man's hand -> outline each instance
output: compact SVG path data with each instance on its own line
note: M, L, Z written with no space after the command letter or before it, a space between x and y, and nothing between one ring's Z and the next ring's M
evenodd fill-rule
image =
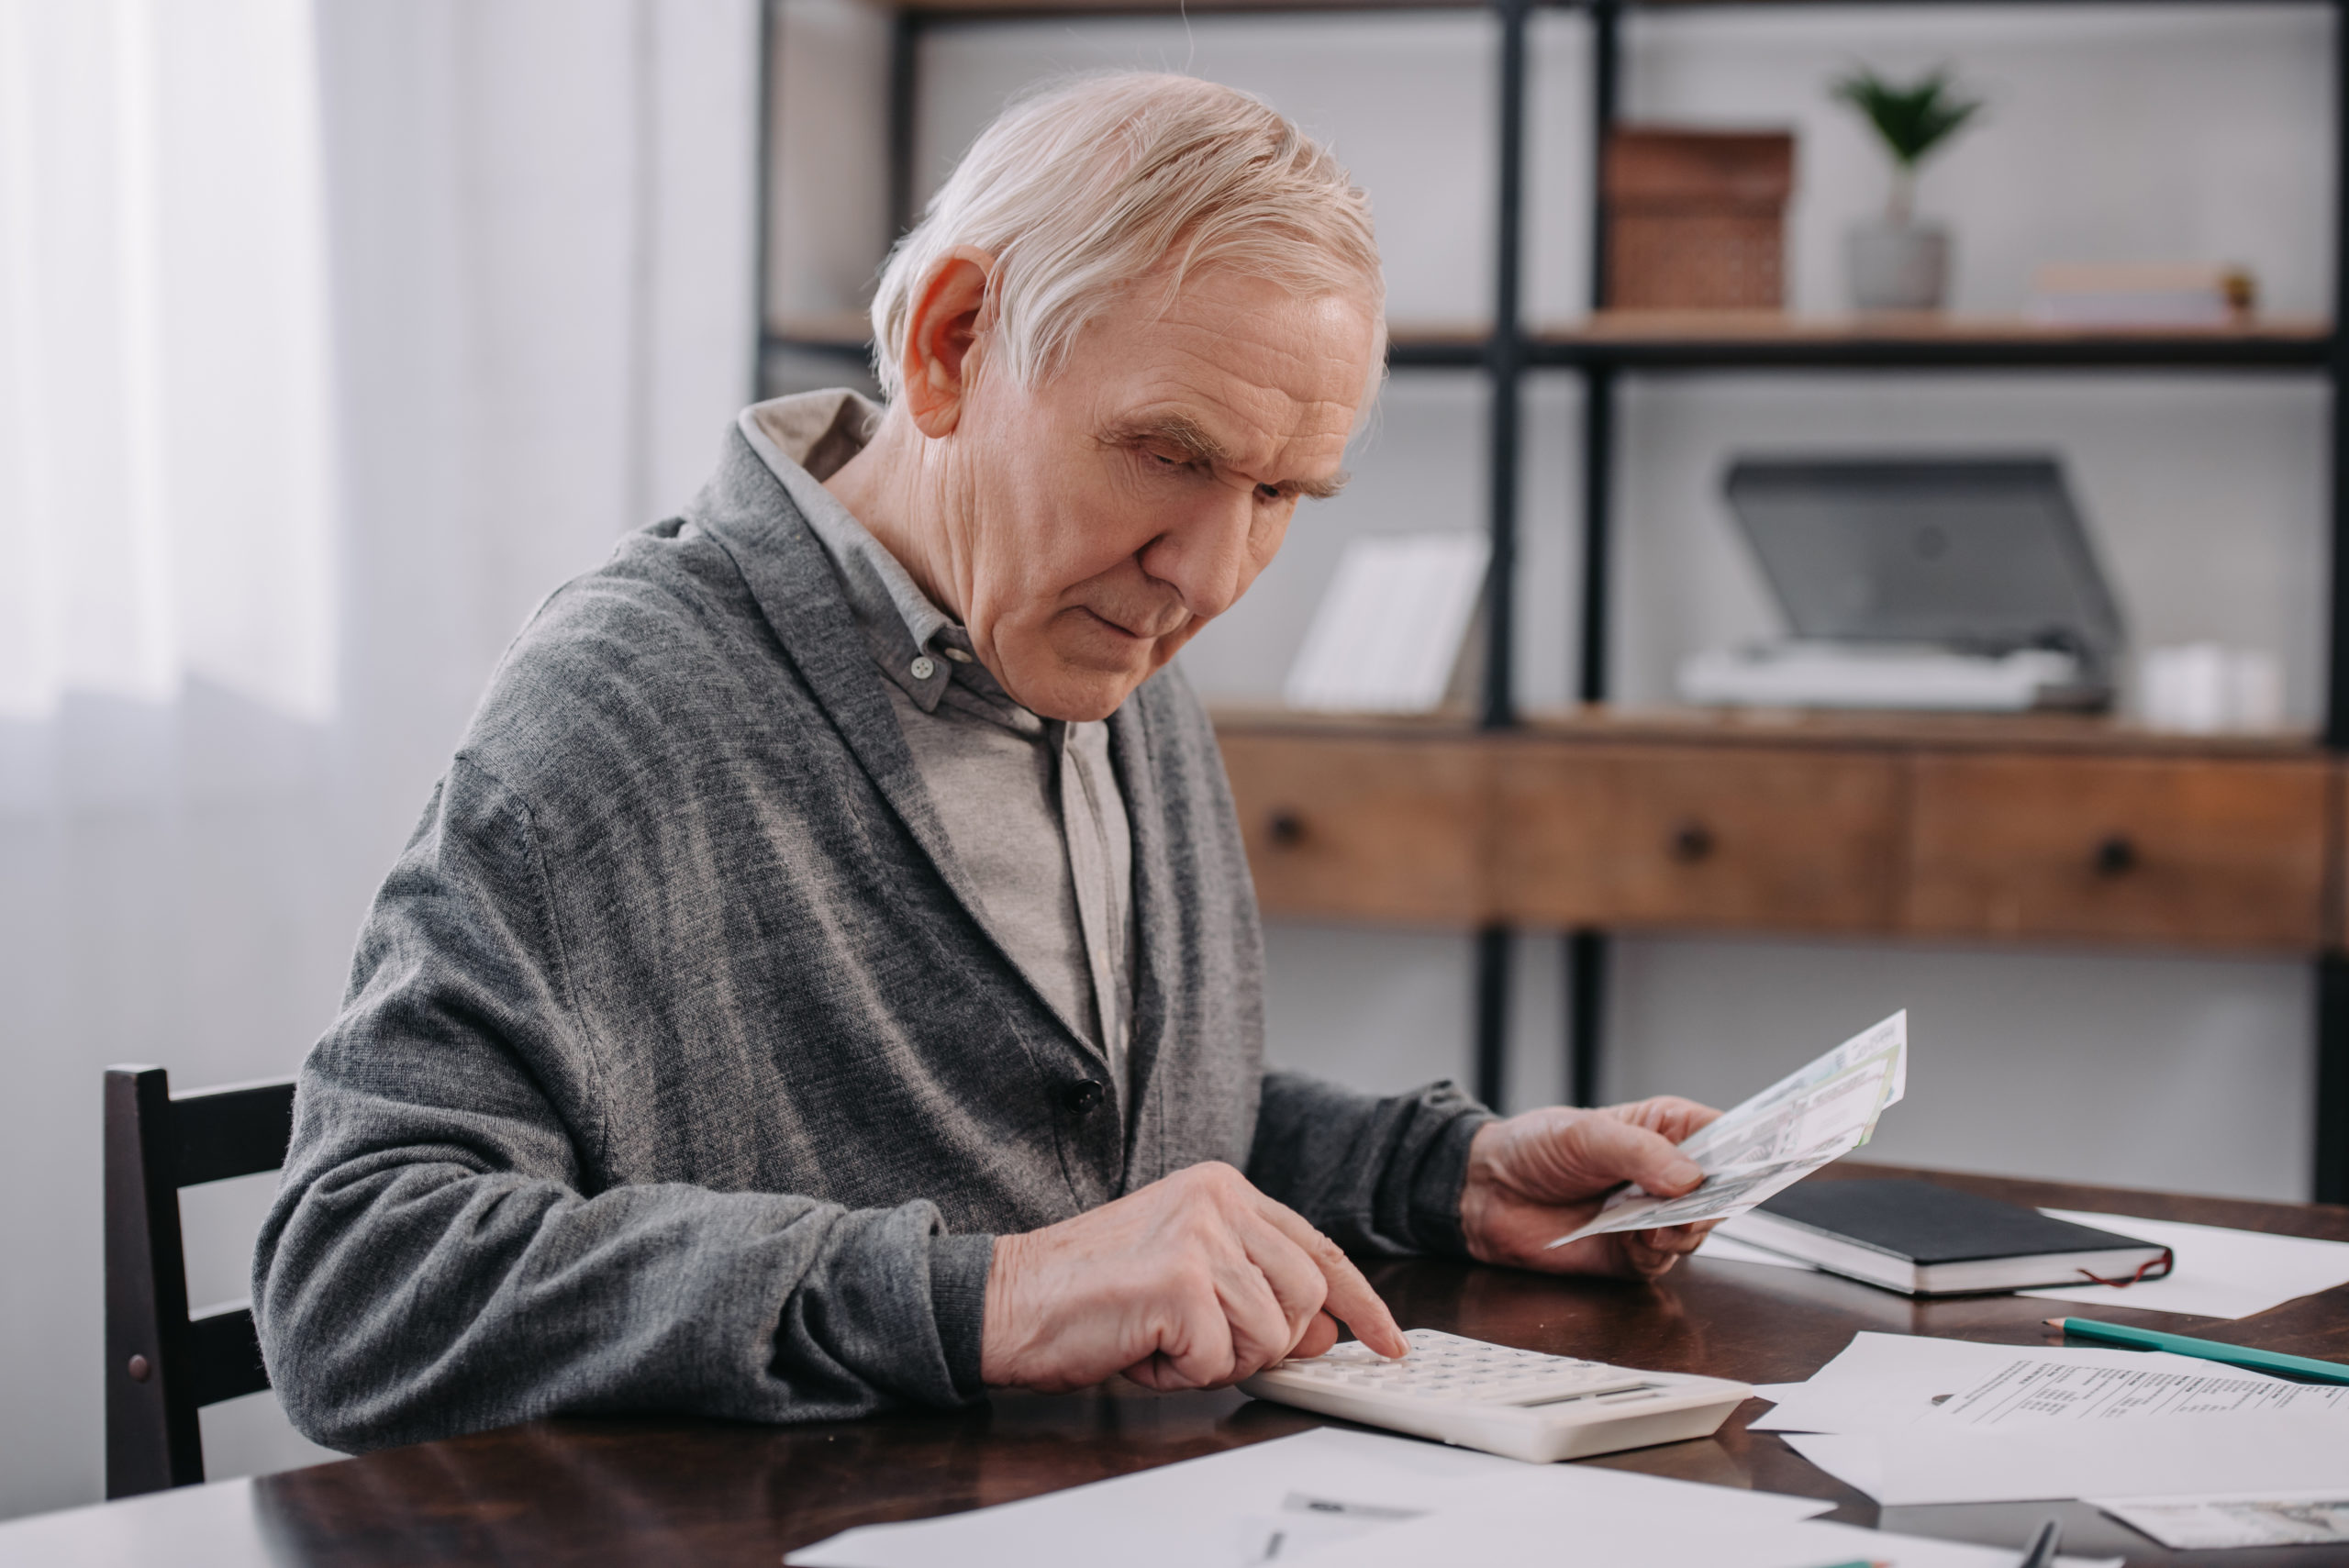
M1291 1210L1261 1194L1233 1167L1219 1162L1190 1167L1115 1202L1041 1230L996 1239L983 1321L982 1375L987 1385L1054 1392L1092 1385L1119 1372L1159 1391L1218 1386L1240 1381L1291 1355L1318 1355L1336 1342L1338 1318L1379 1354L1400 1356L1408 1348L1390 1313L1343 1251Z
M1480 1261L1551 1273L1615 1273L1650 1279L1668 1270L1680 1255L1695 1250L1714 1222L1661 1229L1602 1234L1550 1251L1547 1244L1593 1218L1606 1194L1627 1181L1660 1196L1679 1196L1700 1184L1702 1172L1675 1146L1720 1115L1719 1111L1674 1096L1592 1110L1552 1106L1488 1124L1474 1135L1462 1201L1462 1222L1471 1254Z

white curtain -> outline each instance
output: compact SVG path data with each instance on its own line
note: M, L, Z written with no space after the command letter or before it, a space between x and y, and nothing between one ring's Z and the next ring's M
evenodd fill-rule
M0 416L0 714L17 719L52 715L68 690L165 703L199 677L294 717L325 718L332 701L331 447L321 131L306 0L117 0L110 4L12 4L0 10L0 107L8 155L0 168L0 361L7 382Z
M333 1012L365 901L416 817L497 653L541 595L692 493L751 384L758 0L0 0L0 1516L94 1500L101 1489L98 1069L114 1061L160 1062L184 1085L289 1072ZM264 1179L186 1195L192 1293L200 1303L238 1296ZM213 1474L283 1463L303 1452L263 1398L206 1412Z

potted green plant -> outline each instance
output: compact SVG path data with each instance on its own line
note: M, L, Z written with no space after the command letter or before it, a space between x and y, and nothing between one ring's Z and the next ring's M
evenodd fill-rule
M1951 239L1945 228L1915 220L1914 188L1920 164L1976 115L1982 104L1958 96L1947 68L1932 72L1908 87L1897 86L1865 66L1831 84L1831 96L1856 108L1871 125L1893 162L1893 179L1886 214L1880 222L1854 227L1847 238L1847 259L1854 302L1861 310L1926 310L1941 308L1946 295Z

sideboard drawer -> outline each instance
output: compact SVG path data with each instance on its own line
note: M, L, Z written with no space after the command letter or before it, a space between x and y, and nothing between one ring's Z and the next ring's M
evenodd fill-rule
M1909 880L1904 924L1916 934L2022 939L2067 938L2309 950L2324 939L2328 784L2326 765L2316 761L1978 756L1926 753L1914 759Z
M1533 740L1498 749L1496 889L1506 918L1541 925L1882 930L1893 917L1899 769L1889 755L1830 749L1557 743Z
M1267 915L1407 923L1479 924L1490 918L1486 839L1489 828L1489 772L1486 748L1472 740L1384 739L1290 733L1226 732L1219 739L1261 906Z

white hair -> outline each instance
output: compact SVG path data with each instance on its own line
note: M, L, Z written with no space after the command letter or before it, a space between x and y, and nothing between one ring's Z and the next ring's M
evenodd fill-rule
M900 366L915 298L949 251L969 246L994 258L986 292L994 320L987 355L1027 387L1055 371L1079 330L1140 279L1163 273L1169 304L1192 272L1224 266L1315 295L1367 292L1378 333L1372 387L1384 360L1384 286L1367 198L1327 149L1263 102L1228 87L1177 74L1117 72L1062 81L1013 104L979 136L885 263L872 309L876 377L888 398L902 391Z

